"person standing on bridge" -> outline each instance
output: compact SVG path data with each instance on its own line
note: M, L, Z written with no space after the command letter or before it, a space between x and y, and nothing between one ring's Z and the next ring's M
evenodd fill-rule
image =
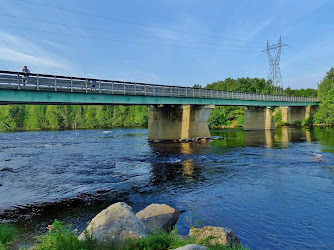
M22 70L21 69L22 77L22 86L26 86L25 85L28 81L30 70L26 67L28 66L24 66Z

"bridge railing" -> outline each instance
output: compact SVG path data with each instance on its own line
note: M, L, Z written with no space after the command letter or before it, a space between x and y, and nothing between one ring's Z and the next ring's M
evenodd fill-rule
M0 71L0 89L7 89L28 90L43 91L56 91L82 93L94 93L118 95L135 95L146 96L169 97L198 98L227 99L245 100L268 101L293 102L318 102L317 98L311 97L281 96L283 95L267 95L255 93L226 91L188 87L161 85L157 85L142 83L119 81L85 78L71 77L30 73L27 76L20 72L4 71Z

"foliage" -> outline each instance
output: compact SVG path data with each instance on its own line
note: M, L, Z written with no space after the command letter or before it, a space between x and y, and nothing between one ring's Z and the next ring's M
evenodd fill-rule
M39 236L37 238L39 242L33 248L37 250L44 250L48 249L57 250L106 250L120 249L131 250L137 250L148 249L146 250L172 249L189 244L199 244L208 246L211 249L233 249L238 250L244 249L240 246L228 247L221 245L217 245L213 246L208 243L208 240L196 240L195 238L183 237L178 236L176 228L170 233L163 231L158 231L144 238L138 239L128 239L122 244L117 245L111 241L109 242L96 242L85 230L85 240L80 241L77 237L77 233L71 229L71 226L65 225L62 222L55 220L53 224L48 227L49 231L47 235Z
M327 124L334 124L334 118L333 114L334 112L334 68L331 68L331 69L324 78L320 84L318 84L318 98L320 101L319 109L317 113L315 114L314 118L314 122L318 124L318 123Z
M62 222L55 220L53 224L49 227L49 233L46 235L38 236L37 239L39 243L36 245L34 249L39 250L47 250L51 249L58 250L65 250L84 249L84 242L80 241L77 236L76 232L75 232L71 230L71 226L65 226Z
M305 89L292 89L289 87L283 91L283 95L289 96L293 96L310 97L317 97L317 93L318 91L314 89L309 88Z
M282 126L286 125L286 123L282 121L282 113L280 108L277 108L274 113L273 120L274 118L275 125L279 127Z
M3 106L0 106L0 131L9 130L34 130L65 129L78 129L95 128L118 127L124 127L147 126L148 119L147 116L147 106L122 106L118 105L114 106L107 106L97 105L95 106L83 105L14 105L7 105Z
M197 208L193 207L189 205L188 207L190 212L190 214L186 216L186 220L188 223L190 228L199 227L203 224L203 221L198 219L195 215L196 213Z
M218 81L211 84L207 84L206 88L210 89L228 91L247 92L265 94L269 94L273 93L274 89L272 84L264 79L254 78L250 78L242 78L234 79L228 78L223 81ZM209 127L213 128L217 128L223 126L229 126L238 127L243 126L244 122L244 107L227 106L222 107L217 107L213 109L210 116L208 121Z
M17 235L17 231L13 226L6 224L0 224L0 250L5 250L11 246L13 241Z
M314 123L314 115L311 114L309 118L303 120L301 123L302 126L312 126Z
M301 120L297 120L293 122L293 125L296 126L301 126L302 125L302 121Z
M275 122L275 125L279 127L284 126L287 124L281 120L277 122Z
M281 109L277 109L275 113L273 118L275 123L277 123L283 120L282 119Z
M170 233L168 233L164 231L158 231L146 237L139 240L128 240L127 249L132 249L136 250L145 249L173 249L189 244L196 243L196 239L184 239L180 238L177 234L177 230L175 229Z
M248 78L242 78L234 79L228 78L223 81L218 81L211 84L206 84L208 85L204 88L212 89L228 91L247 92L265 94L269 94L273 93L273 86L269 81L265 81L265 79L254 78L250 78L246 77Z

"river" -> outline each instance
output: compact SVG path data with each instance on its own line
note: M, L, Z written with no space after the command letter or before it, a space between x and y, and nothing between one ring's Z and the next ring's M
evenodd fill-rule
M212 140L199 143L153 143L147 141L147 129L120 129L0 133L0 222L11 222L20 227L22 242L29 242L34 235L46 232L46 226L56 218L70 224L80 231L100 211L115 202L123 201L130 205L137 212L152 203L165 203L180 210L181 214L176 226L179 234L186 235L190 226L198 226L211 225L231 228L240 238L243 245L255 249L277 249L334 248L334 128L330 127L300 128L285 127L270 131L245 132L241 129L211 130Z

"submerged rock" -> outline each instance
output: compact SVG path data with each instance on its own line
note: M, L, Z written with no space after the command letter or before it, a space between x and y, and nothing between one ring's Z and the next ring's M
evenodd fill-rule
M147 229L151 233L155 231L160 230L170 231L173 227L177 221L179 216L179 211L165 204L151 204L144 209L138 212L136 215L145 225Z
M13 172L13 168L7 167L5 167L0 170L1 172L5 171L9 172Z
M116 243L122 242L127 238L133 238L137 239L140 238L145 237L148 233L143 222L133 213L132 208L123 202L119 202L112 205L105 209L95 216L89 224L86 229L88 233L92 235L93 238L99 241L113 241ZM80 233L79 239L85 239L84 233Z
M174 250L204 250L208 249L208 247L195 244L190 244L180 247L179 247Z
M208 238L209 237L210 238L209 243L212 245L220 244L225 245L231 247L234 245L240 245L240 241L238 237L233 233L231 229L220 227L206 226L200 229L198 228L191 228L188 235L190 237L195 237L196 239L203 240Z

